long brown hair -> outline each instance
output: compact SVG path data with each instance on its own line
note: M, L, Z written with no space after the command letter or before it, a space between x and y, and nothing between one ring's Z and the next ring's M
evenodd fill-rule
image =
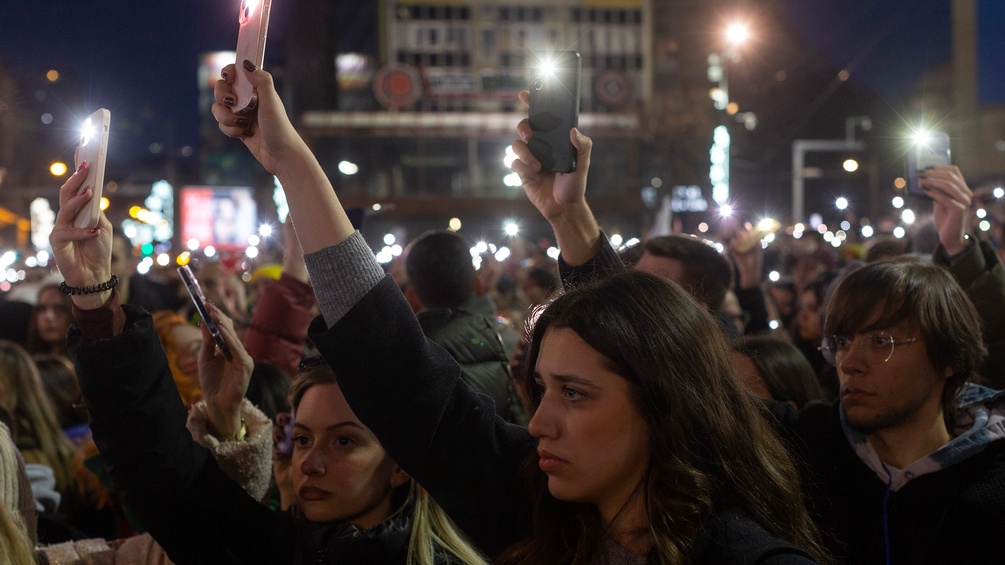
M551 328L569 328L607 359L608 366L630 383L634 405L648 425L651 447L647 470L636 490L643 502L648 521L647 530L636 533L652 540L647 563L687 563L704 521L717 511L739 508L770 533L824 559L813 523L805 510L797 470L768 423L765 412L735 375L729 344L708 312L678 285L645 272L630 271L564 294L541 312L533 327L528 367L535 367L544 335ZM594 505L559 501L548 492L545 475L528 465L526 471L537 497L532 535L505 552L498 563L590 563L598 551L606 532ZM527 379L528 394L537 402L533 379Z
M32 359L24 348L10 341L0 340L0 402L13 416L15 424L12 433L19 446L32 445L42 456L42 460L25 460L29 463L42 463L52 468L56 479L57 490L65 496L71 492L72 478L70 462L73 456L73 446L63 433L57 421L54 408L44 390L39 372ZM27 459L32 457L22 449Z

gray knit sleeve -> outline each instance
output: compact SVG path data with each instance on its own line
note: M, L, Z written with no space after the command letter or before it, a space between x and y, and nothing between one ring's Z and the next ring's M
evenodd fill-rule
M356 231L353 235L343 241L313 253L307 253L304 257L321 311L327 326L331 327L386 276L360 232Z

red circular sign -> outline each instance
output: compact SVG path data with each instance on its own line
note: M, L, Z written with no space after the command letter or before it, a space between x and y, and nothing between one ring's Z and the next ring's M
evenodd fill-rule
M401 64L383 67L377 71L374 81L374 95L383 106L396 109L412 105L419 99L422 93L422 85L421 78L417 70L411 66Z

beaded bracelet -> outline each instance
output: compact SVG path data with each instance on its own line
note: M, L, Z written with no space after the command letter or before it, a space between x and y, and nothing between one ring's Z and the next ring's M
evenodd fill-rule
M78 295L97 294L115 288L118 284L119 280L117 276L113 274L109 280L103 283L95 285L82 287L71 287L66 285L65 281L59 285L59 290L66 295Z

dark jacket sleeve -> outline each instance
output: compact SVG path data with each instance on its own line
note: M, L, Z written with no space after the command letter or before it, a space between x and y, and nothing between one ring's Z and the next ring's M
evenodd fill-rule
M569 266L560 255L558 261L560 277L564 288L569 288L594 282L614 273L625 271L626 267L619 256L610 243L609 238L601 232L599 251L590 260L579 266Z
M320 316L311 325L310 337L337 374L341 389L358 417L372 430L393 459L421 484L481 551L491 557L530 533L530 503L520 473L522 464L534 453L536 442L524 428L508 424L496 416L491 400L475 393L461 378L459 364L444 350L426 338L404 297L391 278L387 276L329 330Z
M978 371L990 387L996 389L1005 389L1005 269L999 260L993 248L984 241L967 248L962 254L951 261L946 255L944 249L940 246L933 255L933 262L946 268L966 292L982 319L984 340L988 350L988 354Z
M315 299L311 286L284 273L279 280L267 286L257 304L252 321L245 334L243 342L248 353L256 362L273 364L291 377L295 376L302 356L308 328L312 318L310 311Z
M187 415L173 381L151 318L144 311L126 306L126 330L112 338L88 342L73 325L67 342L92 419L91 427L95 442L105 459L116 491L130 511L165 549L174 563L286 563L292 558L295 538L292 517L273 512L253 500L243 489L222 472L208 451L193 440L185 425Z
M744 335L754 335L764 333L770 331L769 318L768 312L766 306L764 294L760 287L746 288L741 288L737 287L734 291L736 295L741 309L748 314L749 318L745 325Z

